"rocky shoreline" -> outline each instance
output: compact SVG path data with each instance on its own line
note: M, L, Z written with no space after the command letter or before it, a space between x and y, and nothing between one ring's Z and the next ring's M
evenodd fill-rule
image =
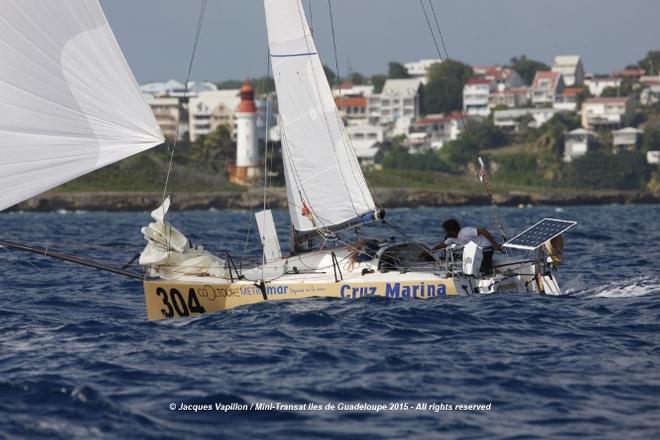
M73 192L65 193L53 192L37 196L9 209L11 211L38 211L43 212L61 210L74 211L78 210L93 211L146 211L151 210L160 205L162 194L153 192ZM534 193L514 192L494 197L497 203L504 206L535 205L565 205L631 204L660 203L660 195L642 192L585 192L568 193ZM488 198L483 194L465 193L459 192L388 188L376 188L373 193L383 207L402 207L480 205L488 205ZM185 193L174 194L176 209L184 210L227 209L248 209L261 206L264 192L257 190L241 192ZM287 206L285 188L274 188L269 190L268 201L271 208L283 208Z

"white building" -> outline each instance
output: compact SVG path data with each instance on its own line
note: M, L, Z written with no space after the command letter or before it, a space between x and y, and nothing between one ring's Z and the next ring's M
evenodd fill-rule
M517 109L497 110L494 113L494 125L510 132L516 132L519 130L522 120L528 117L531 117L530 127L535 128L539 128L551 119L559 110L552 108L515 108Z
M189 81L187 92L184 84L173 79L171 79L165 82L154 82L145 84L140 86L142 92L146 94L151 94L157 97L171 97L182 98L186 97L189 98L195 96L199 93L218 90L216 85L205 81L201 82Z
M428 115L424 118L417 120L411 127L410 133L407 139L407 144L411 151L419 151L427 149L432 149L436 150L442 148L447 142L456 140L465 128L465 119L460 112L453 112L447 115L442 114Z
M565 134L565 139L563 161L566 162L572 162L573 160L586 154L592 146L595 140L595 136L593 132L580 128L578 128Z
M647 154L647 163L651 164L652 165L656 165L660 164L660 151L656 150L652 150L654 151L648 151Z
M577 112L578 108L578 102L581 94L583 90L581 87L570 87L563 89L561 93L555 97L555 101L553 104L553 108L563 111Z
M582 127L587 129L604 128L613 128L620 127L629 123L632 119L634 110L632 98L628 97L622 97L618 98L589 98L585 100L582 106Z
M482 78L471 78L466 83L463 90L463 110L465 114L472 116L482 116L486 117L490 114L489 101L489 94L496 89L496 85L495 81Z
M553 64L551 70L562 75L564 84L569 87L578 86L582 86L584 83L585 74L583 65L580 56L576 55L570 55L566 56L556 56Z
M491 112L498 107L519 108L528 106L530 103L530 89L527 87L516 87L506 88L502 91L498 85L498 89L489 94L489 108Z
M378 106L375 105L375 99L368 103L369 110L377 108L380 116L378 123L382 124L386 124L394 122L400 118L415 119L419 114L419 93L422 82L420 78L411 78L409 79L389 79L385 82L382 93L378 97ZM369 117L370 121L376 114L369 111ZM373 98L378 95L373 95Z
M516 71L509 67L492 65L488 66L474 66L473 69L475 75L495 82L499 91L510 88L522 87L524 85L522 80Z
M588 88L591 95L596 97L600 97L606 88L619 88L621 85L621 78L611 77L602 77L593 76L585 78L585 84Z
M652 105L656 103L660 102L660 84L653 84L643 89L640 95L640 103L643 105Z
M240 102L240 90L236 89L224 90L208 91L200 93L189 100L189 127L190 141L194 142L201 136L207 135L223 124L228 126L233 137L235 126L234 118L236 109Z
M166 97L159 97L149 94L144 94L145 100L150 107L163 134L168 140L173 141L177 132L177 126L179 125L180 103L178 98ZM187 130L187 124L183 124L179 127L179 139Z
M380 126L366 125L353 125L346 127L347 132L359 161L362 166L368 166L373 164L375 157L384 141L384 128Z
M613 137L613 148L615 153L621 151L631 151L636 149L642 135L643 131L639 129L632 127L628 127L612 131Z
M561 74L557 72L545 71L537 71L533 80L531 88L531 100L533 105L542 106L551 106L555 103L556 97L560 94L564 87L563 79Z
M442 63L442 59L425 59L415 62L405 63L404 66L408 74L413 77L426 78L429 70L433 64Z

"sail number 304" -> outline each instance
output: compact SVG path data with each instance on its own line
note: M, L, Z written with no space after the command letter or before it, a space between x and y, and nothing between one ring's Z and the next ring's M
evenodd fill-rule
M200 303L194 288L190 288L186 300L181 292L175 288L170 288L169 293L164 289L159 286L156 290L156 294L161 298L164 308L160 309L162 314L165 318L171 318L175 316L175 312L179 317L186 317L192 314L199 314L207 312L205 309Z

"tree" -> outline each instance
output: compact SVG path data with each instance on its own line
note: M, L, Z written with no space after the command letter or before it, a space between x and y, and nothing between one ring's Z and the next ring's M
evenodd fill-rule
M521 78L525 84L531 84L535 75L537 71L542 70L550 70L549 66L542 62L529 59L524 54L519 57L513 57L510 61L511 68L515 70Z
M403 64L396 62L390 62L388 70L388 78L393 79L400 79L409 78L409 74L408 74L407 70Z
M447 143L440 151L442 157L446 159L446 161L455 166L462 166L475 160L479 152L479 146L471 137L462 135L456 140Z
M325 65L323 65L324 72L328 81L328 82L331 87L334 86L338 78L336 74L332 69Z
M641 68L645 70L647 75L658 75L660 72L660 53L659 49L654 51L649 51L644 59L640 60L638 64Z
M349 79L352 85L364 85L366 82L366 78L361 74L357 72L354 72L349 75Z
M656 150L660 149L660 125L654 125L650 123L645 126L644 133L643 147L645 151L652 150Z
M374 93L378 94L382 92L386 79L387 79L385 75L380 74L376 74L371 77L370 81L373 86L374 86Z
M625 97L630 95L633 91L633 82L629 79L623 79L619 87L607 87L601 92L601 97Z
M444 113L457 110L461 111L463 106L463 88L468 79L473 76L473 71L471 67L458 61L447 59L445 62L432 65L429 70L428 77L428 82L424 89L424 94L422 103L426 113Z
M575 114L567 112L561 112L556 114L538 130L542 134L530 145L530 150L538 154L538 168L545 180L557 180L561 177L562 171L562 159L564 147L564 141L565 133L579 127L580 123L579 117Z
M235 155L235 146L231 139L231 135L229 127L225 125L220 125L217 129L205 136L202 136L190 145L189 156L190 160L217 171L223 168L224 162L232 159Z
M567 182L574 187L597 189L639 190L646 188L647 182L651 173L651 167L647 164L645 156L640 152L621 152L616 155L605 151L590 151L585 155L576 159L569 165L566 178Z
M384 168L395 169L420 170L431 171L447 171L449 168L434 151L429 150L416 154L411 154L408 149L403 146L405 140L405 136L398 136L393 138L388 148L384 153L382 163Z
M506 133L503 132L500 128L496 127L490 119L486 119L482 121L469 121L469 131L466 131L466 135L473 139L479 147L481 149L501 147L509 143L509 139Z

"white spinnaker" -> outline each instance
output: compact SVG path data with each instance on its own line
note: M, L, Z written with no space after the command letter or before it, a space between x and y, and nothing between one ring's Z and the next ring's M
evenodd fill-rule
M145 101L97 0L3 0L0 12L0 210L8 207L77 177L162 143L164 139L152 113Z
M286 180L292 221L296 231L306 231L336 225L375 210L375 204L368 188L354 151L340 118L301 4L300 0L264 0L272 65L278 99Z

